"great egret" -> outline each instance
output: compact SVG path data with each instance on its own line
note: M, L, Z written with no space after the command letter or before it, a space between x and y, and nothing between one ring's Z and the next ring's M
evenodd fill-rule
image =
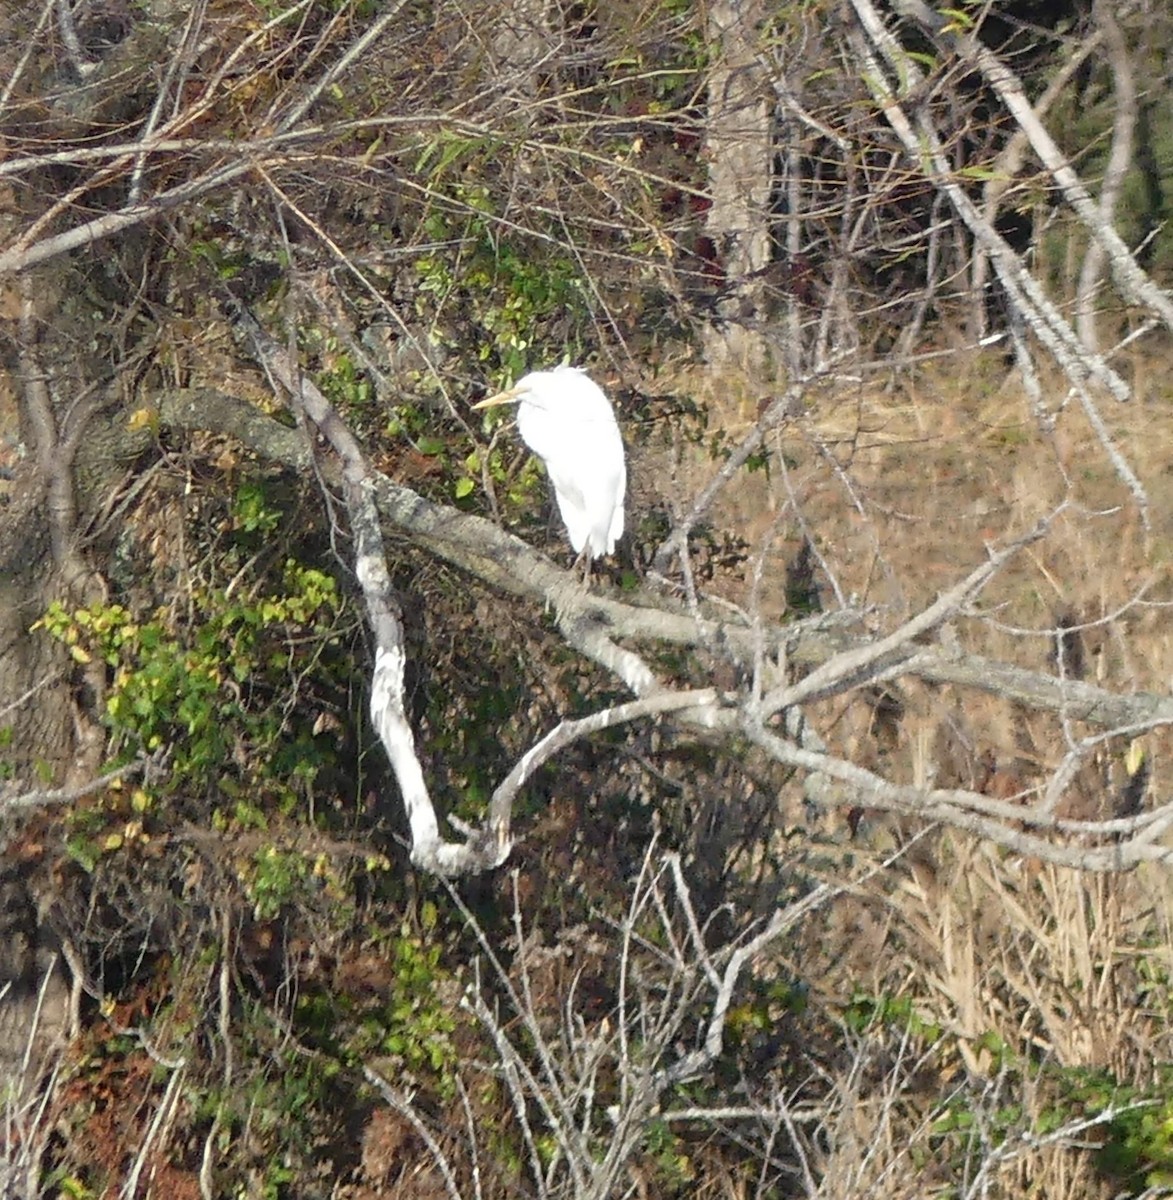
M524 443L543 461L554 487L557 503L575 553L585 557L588 574L591 558L611 553L624 528L626 473L623 445L611 403L601 389L579 368L563 366L527 374L512 387L473 406L478 410L517 401L519 430Z

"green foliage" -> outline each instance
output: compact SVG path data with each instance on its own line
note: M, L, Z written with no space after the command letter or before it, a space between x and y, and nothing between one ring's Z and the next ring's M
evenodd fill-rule
M374 995L307 990L297 998L296 1021L300 1036L341 1067L391 1059L394 1064L383 1068L397 1074L408 1071L414 1079L447 1099L454 1094L457 1057L453 1036L457 1028L450 993L458 986L442 960L442 947L436 939L415 934L405 923L396 934L388 934L377 952L386 961L390 987L380 986Z
M340 348L338 341L331 335L322 338L316 348L325 365L315 375L315 381L323 393L342 414L349 417L360 417L369 411L375 395L373 386L349 352Z
M489 477L493 482L495 495L506 519L510 521L525 513L532 512L541 502L545 494L545 474L540 462L532 455L526 455L519 467L511 470L511 461L515 460L518 452L511 442L505 441L488 452L487 464ZM463 461L467 474L457 479L455 488L458 499L468 495L474 490L482 469L482 456L480 451L474 451ZM489 410L486 414L486 427L507 419L510 414L496 410Z
M807 1009L808 993L804 985L782 979L767 980L761 979L750 983L741 1002L730 1007L727 1022L727 1028L733 1043L745 1044L757 1035L772 1033L787 1016L801 1015Z
M1050 1117L1050 1124L1056 1127L1068 1120L1105 1115L1104 1124L1095 1129L1102 1141L1096 1157L1098 1167L1109 1176L1123 1183L1131 1195L1151 1190L1173 1188L1173 1065L1165 1064L1158 1069L1154 1083L1147 1088L1121 1085L1108 1070L1070 1069L1056 1073L1059 1096Z
M219 1150L224 1156L239 1148L244 1132L253 1161L248 1196L290 1196L288 1187L298 1176L297 1164L304 1161L312 1131L335 1123L344 1078L342 1065L325 1054L309 1055L283 1038L274 1043L271 1019L262 1009L246 1003L239 1022L241 1049L248 1063L265 1065L234 1081L227 1089L211 1086L193 1098L197 1116L203 1122L219 1121Z
M221 280L230 280L236 278L247 263L247 258L240 251L230 252L221 240L213 238L194 238L187 243L186 250L191 259L206 266Z
M847 1028L858 1034L874 1033L890 1029L932 1042L940 1039L942 1031L939 1025L921 1016L917 1011L913 1000L909 997L884 994L875 995L857 990L841 1016Z
M661 1186L674 1192L695 1180L696 1171L684 1140L673 1132L668 1123L655 1118L649 1123L645 1135L643 1149L656 1165L660 1179Z
M991 1034L977 1044L993 1051L1004 1102L990 1105L969 1089L956 1091L936 1114L932 1126L933 1160L939 1164L947 1158L974 1159L975 1164L983 1162L990 1149L1014 1139L1041 1139L1067 1127L1078 1129L1080 1139L1097 1147L1095 1159L1098 1170L1114 1181L1116 1194L1134 1195L1173 1187L1173 1065L1161 1064L1148 1087L1122 1084L1108 1069L1029 1063L1014 1054L997 1035ZM1045 1101L1028 1112L1022 1097L1030 1091Z
M236 525L246 532L272 533L280 523L280 513L269 505L266 493L262 485L254 481L248 481L239 486L234 499L233 514Z
M581 331L589 319L590 309L578 262L558 249L540 250L530 243L511 241L496 216L495 203L487 185L462 181L451 182L444 190L452 204L434 206L424 221L426 238L438 248L417 259L416 313L430 321L440 341L460 349L462 355L485 364L488 374L516 379L538 358L545 360L570 351L572 357L582 357ZM472 328L445 334L445 314ZM557 346L557 355L543 350L549 342Z
M66 645L77 662L103 661L110 673L104 708L116 755L169 748L171 756L167 781L130 796L130 806L139 819L148 817L160 795L213 793L227 800L229 817L245 827L263 825L265 806L272 801L285 808L296 800L295 783L310 781L331 752L313 733L309 713L300 713L290 683L320 663L323 647L336 624L342 604L332 577L288 559L278 588L250 592L244 588L211 588L193 592L183 620L162 609L145 620L136 619L124 605L100 603L76 610L54 602L37 625ZM269 530L271 515L256 492L241 487L233 510L245 529ZM75 823L74 834L83 839L93 831ZM78 845L79 862L93 856Z
M297 852L289 852L271 844L258 851L253 860L253 874L248 891L254 904L254 916L261 921L275 918L284 906L298 896L311 870L305 856Z
M83 1182L72 1175L66 1175L58 1181L59 1196L69 1198L69 1200L89 1200L95 1193Z
M389 998L379 1011L368 1017L365 1036L374 1052L396 1056L413 1073L424 1071L437 1080L441 1093L450 1094L454 1086L452 1071L457 1058L452 1036L457 1026L449 1006L439 995L441 985L448 976L441 962L441 946L413 934L404 926L388 948L392 964L393 982Z
M423 177L426 171L429 187L442 187L445 179L456 167L460 173L467 171L469 167L482 164L500 145L500 139L491 136L471 135L462 131L445 127L440 129L432 140L426 143L414 165L412 174L417 177Z
M14 730L12 726L0 726L0 756L10 750L14 740ZM0 782L8 780L14 776L15 770L13 764L5 758L0 757Z

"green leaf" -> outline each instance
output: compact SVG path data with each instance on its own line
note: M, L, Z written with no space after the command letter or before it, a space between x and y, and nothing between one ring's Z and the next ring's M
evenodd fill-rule
M939 10L939 14L950 19L950 23L943 32L969 31L973 28L975 23L972 17L964 11L952 8L944 8Z
M983 182L1007 178L1005 172L997 170L991 167L977 164L960 168L957 172L958 177Z

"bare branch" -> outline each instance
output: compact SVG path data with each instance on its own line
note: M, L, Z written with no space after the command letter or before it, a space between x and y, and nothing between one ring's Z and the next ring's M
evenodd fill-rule
M689 534L710 508L719 494L762 444L767 434L792 419L808 380L801 380L788 387L783 395L774 400L694 500L687 514L682 518L657 550L653 562L653 569L658 572L665 571L673 555L686 549Z
M35 790L12 796L0 796L0 813L4 812L69 804L107 788L115 783L142 772L146 779L157 779L166 765L166 752L158 752L152 755L142 755L131 762L78 786L51 790Z
M1098 0L1094 7L1095 17L1102 33L1112 71L1115 88L1115 102L1112 142L1101 185L1098 207L1099 220L1104 228L1112 229L1117 201L1132 159L1133 137L1138 114L1135 82L1124 39L1108 4ZM1095 318L1095 303L1107 252L1103 238L1093 237L1084 259L1077 288L1076 321L1081 340L1090 352L1099 353L1099 342Z
M402 1091L391 1084L369 1065L363 1065L363 1074L367 1081L393 1110L405 1118L423 1142L441 1173L449 1196L453 1200L463 1200L450 1162L429 1127L416 1110L411 1093Z
M1136 261L1132 252L1092 197L1031 106L1022 83L1007 62L992 52L972 33L948 38L948 42L963 60L977 67L1029 139L1035 152L1061 189L1063 196L1096 242L1102 246L1118 287L1128 300L1157 314L1169 330L1173 332L1173 296L1158 287ZM1111 21L1108 5L1096 6L1106 38L1111 38L1111 31L1103 19L1105 12ZM1127 94L1118 91L1118 115L1122 107L1135 108L1127 101ZM930 13L927 4L907 4L908 10ZM858 13L866 3L870 9L870 0L852 0ZM1117 88L1128 88L1118 75Z
M692 709L700 710L709 708L717 703L717 692L712 688L683 692L659 692L642 699L602 710L584 718L564 720L527 751L494 791L490 811L490 826L499 831L498 838L508 843L512 803L520 789L546 761L574 742L598 732L650 716Z
M40 35L48 23L54 10L56 0L44 0L39 17L21 57L0 90L0 113L7 106L16 88L36 50Z
M69 60L80 80L85 81L97 68L98 64L87 59L78 36L70 0L57 0L58 29Z
M412 833L411 858L416 865L440 875L453 875L493 869L506 859L510 847L489 826L470 835L465 844L445 842L440 838L436 816L415 748L414 737L406 717L403 697L405 656L401 612L392 592L375 498L374 481L359 444L321 391L299 372L287 349L268 336L248 309L234 301L227 306L233 323L272 379L322 432L340 459L342 484L355 545L355 572L365 600L368 620L377 646L370 701L372 722L385 748L402 795Z
M556 610L560 628L573 647L612 671L611 650L628 654L615 639L658 642L684 647L720 645L734 661L752 672L756 647L801 668L819 668L841 653L863 653L869 670L902 670L927 682L971 688L1100 727L1121 727L1173 720L1173 697L1145 692L1122 694L1085 682L1025 669L979 655L917 645L891 652L891 661L877 662L871 641L849 631L843 614L780 626L762 625L759 642L751 625L730 618L696 621L659 596L655 606L630 605L598 593L584 592L573 576L516 537L483 518L437 504L373 471L376 502L387 521L441 558L508 594ZM173 429L226 431L263 458L303 472L310 456L303 439L244 400L210 389L168 391L160 395L160 418ZM650 694L659 684L653 674L636 671L637 694ZM942 611L936 605L915 619L934 624ZM989 564L982 564L969 579L984 577Z
M1010 299L1020 310L1033 332L1044 342L1075 387L1084 387L1091 378L1101 380L1118 400L1128 400L1131 392L1124 380L1099 357L1087 354L1073 330L1007 242L986 221L955 178L940 139L922 110L915 129L877 62L858 35L853 40L866 72L865 78L912 161L927 169L937 187L944 191L976 240L980 242L991 258ZM923 85L923 77L913 60L904 52L884 26L871 0L850 0L864 29L897 74L913 87Z
M1129 839L1098 848L1058 844L1014 827L1021 822L1057 827L1060 823L1023 807L1004 820L983 815L978 809L991 810L1002 805L977 793L926 789L896 784L850 762L806 750L773 734L750 718L743 726L745 733L779 762L840 780L851 787L853 802L883 810L906 813L968 832L1029 857L1058 865L1099 872L1117 872L1145 862L1164 862L1173 859L1173 847L1152 844L1173 826L1173 803L1128 822L1135 835ZM1111 832L1107 823L1063 823L1082 832Z
M760 705L763 716L775 713L781 709L843 691L846 686L854 686L874 677L874 669L893 656L908 655L912 643L958 614L966 603L974 599L1006 563L1024 547L1043 538L1051 519L1041 522L1031 531L998 551L990 552L988 561L975 568L968 576L939 597L936 601L891 634L852 651L836 656L796 684L781 686L765 696Z

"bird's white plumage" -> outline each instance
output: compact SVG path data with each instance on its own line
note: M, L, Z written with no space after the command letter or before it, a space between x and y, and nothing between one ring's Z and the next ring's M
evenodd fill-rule
M555 489L557 503L576 554L586 550L590 558L612 552L624 528L626 473L623 445L611 403L601 389L580 369L563 366L546 371L533 372L523 377L512 390L491 402L502 402L505 397L518 400L518 428L524 442L543 461Z

